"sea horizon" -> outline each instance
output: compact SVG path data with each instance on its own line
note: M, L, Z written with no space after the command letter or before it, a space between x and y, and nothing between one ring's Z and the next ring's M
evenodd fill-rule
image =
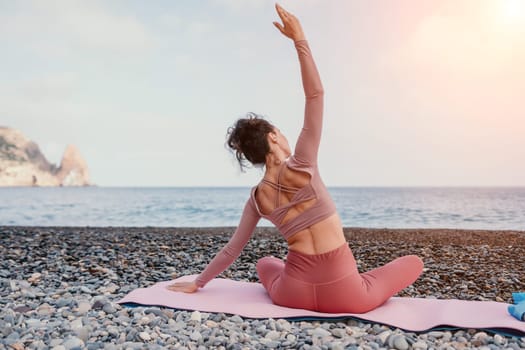
M67 226L114 227L233 227L238 225L244 205L249 197L251 187L247 186L143 186L139 187L117 186L90 186L86 187L0 187L0 226ZM344 227L391 228L434 228L500 230L525 230L525 187L499 186L349 186L329 186L328 190L334 201ZM273 226L270 222L262 219L258 226Z

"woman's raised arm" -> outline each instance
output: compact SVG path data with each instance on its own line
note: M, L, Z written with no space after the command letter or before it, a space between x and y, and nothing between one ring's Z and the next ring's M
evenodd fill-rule
M288 12L276 4L277 11L284 25L274 22L274 25L280 30L282 34L293 40L298 54L300 64L303 87L305 94L305 110L303 127L297 142L294 153L296 160L307 165L312 165L317 163L318 150L321 138L324 101L324 91L319 74L301 26L298 19L292 14Z

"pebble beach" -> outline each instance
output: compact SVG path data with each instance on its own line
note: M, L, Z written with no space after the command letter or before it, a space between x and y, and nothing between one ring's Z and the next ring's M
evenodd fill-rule
M416 333L357 320L296 322L279 319L252 320L233 315L150 307L125 308L115 302L134 289L170 279L174 275L198 274L233 233L234 228L145 228L24 227L0 227L0 349L273 349L515 349L525 349L525 337L497 334L475 329L438 330ZM466 300L489 300L511 303L511 292L525 291L525 231L503 231L436 229L383 229L345 228L345 234L361 271L369 270L402 255L418 254L425 263L424 274L413 284L397 296L432 298L454 298ZM236 263L218 277L257 282L255 267L256 260L267 255L286 257L286 243L273 228L258 228Z

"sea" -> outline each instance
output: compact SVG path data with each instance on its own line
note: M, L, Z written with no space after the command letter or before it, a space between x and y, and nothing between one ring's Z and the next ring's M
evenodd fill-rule
M54 226L109 227L213 227L236 226L250 191L249 187L171 187L167 188L153 187L144 188L104 187L10 187L0 188L0 226ZM525 230L525 187L333 187L329 189L345 227L387 228L441 228L495 230ZM272 226L269 221L261 220L258 226Z

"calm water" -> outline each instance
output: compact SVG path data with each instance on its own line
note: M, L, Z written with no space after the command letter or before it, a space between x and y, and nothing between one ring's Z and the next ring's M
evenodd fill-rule
M167 226L171 227L214 226L236 226L245 202L249 195L250 188L112 188L89 187L85 188L0 188L0 225L49 226ZM510 229L525 230L525 187L515 188L474 188L368 187L329 188L344 224L351 227L424 228ZM268 221L262 220L259 225L271 225Z

